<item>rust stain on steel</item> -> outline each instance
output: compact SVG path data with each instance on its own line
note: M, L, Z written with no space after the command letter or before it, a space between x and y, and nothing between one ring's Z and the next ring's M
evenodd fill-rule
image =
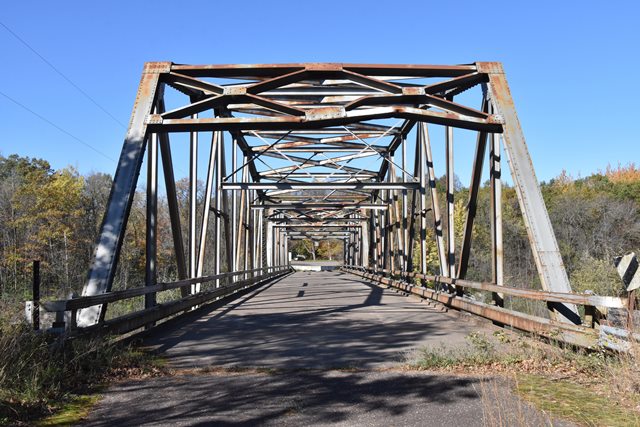
M529 315L482 303L462 298L452 293L437 292L427 288L415 286L373 274L346 268L347 271L369 280L419 296L437 301L449 307L468 312L505 325L521 330L550 338L559 339L570 344L593 349L597 344L598 335L593 329Z
M425 189L431 186L433 163L428 128L431 124L447 127L445 146L453 147L453 128L477 131L479 140L503 141L539 274L545 292L499 287L494 283L459 280L441 259L439 276L426 276L426 261L420 265L424 276L404 275L425 279L450 289L468 288L549 302L551 318L581 324L575 305L618 307L621 299L571 294L563 264L553 252L555 239L542 199L501 64L493 61L457 65L320 63L187 65L160 62L146 64L131 124L116 175L127 185L114 185L101 234L103 261L96 258L85 296L109 292L116 271L119 249L129 212L146 147L159 133L163 144L163 167L166 155L170 156L170 133L189 132L192 147L190 162L192 192L196 191L198 155L195 146L199 132L229 132L231 137L216 146L220 153L211 152L208 170L215 173L215 207L214 227L217 238L224 232L226 252L214 239L214 273L220 273L224 265L238 269L288 263L288 227L276 227L283 222L315 224L317 231L303 231L309 236L344 237L344 264L358 264L376 271L411 272L415 269L410 255L416 245L426 249L427 223L425 212L431 210L439 216L439 208L433 192L429 207ZM517 328L548 331L556 324L437 292L430 295L456 307L505 323L511 318ZM480 109L457 95L478 85L482 85ZM200 236L199 248L207 248L205 235L191 213L189 236ZM497 217L491 219L492 241L502 240ZM167 112L163 88L168 87L178 92L171 100L171 110ZM381 279L422 295L433 291ZM466 215L469 219L477 200L477 192L470 192ZM178 208L171 209L172 225L180 229ZM492 253L494 267L503 261L498 246ZM466 240L460 265L472 249L470 238ZM337 220L334 234L318 225ZM473 221L465 221L465 236L472 236ZM407 149L414 150L415 164L407 164ZM565 326L562 333L581 334L581 330ZM447 158L447 169L453 171L453 155ZM232 153L232 167L227 166L225 153ZM153 244L148 242L149 259L154 257ZM148 290L157 290L153 281L147 282ZM176 189L173 176L165 184ZM195 243L189 242L189 253L195 252ZM494 156L492 165L499 168L499 158ZM176 254L184 243L174 242ZM452 246L450 257L456 259L456 248ZM152 224L147 224L147 237L151 234ZM437 237L442 225L434 224ZM147 277L155 277L155 271L148 271ZM499 200L493 188L492 199ZM502 283L502 276L491 281Z

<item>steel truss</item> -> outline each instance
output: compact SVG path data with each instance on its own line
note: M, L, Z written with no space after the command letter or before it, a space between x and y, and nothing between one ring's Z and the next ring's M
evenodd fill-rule
M139 175L146 154L147 173L146 286L156 286L157 255L158 159L160 155L179 280L214 274L288 264L288 242L299 238L344 240L344 263L379 271L428 273L427 255L430 244L437 249L438 276L448 278L455 290L455 280L465 280L469 264L478 193L487 154L490 182L493 285L504 285L501 192L501 153L506 153L543 290L567 293L571 290L501 64L489 61L454 66L350 64L185 65L154 61L145 65L88 279L83 291L84 297L110 292ZM461 243L455 242L454 165L454 128L475 131L476 141ZM178 206L170 134L188 133L190 140L188 236L183 236ZM443 127L446 189L444 213L438 195L430 132L434 126ZM580 323L575 304L549 303L552 317L567 322ZM91 326L105 317L106 305L85 308L79 313L78 324ZM482 95L478 106L468 106L455 101L472 88ZM204 143L210 150L205 174L198 170L198 146ZM204 179L205 190L202 213L198 216L197 179ZM198 282L182 288L183 296L201 292ZM146 308L156 306L154 292L146 295ZM204 272L206 261L213 259L213 271ZM494 294L495 305L502 305L501 292ZM418 251L419 265L413 265L413 252ZM207 241L213 241L213 250L207 254Z

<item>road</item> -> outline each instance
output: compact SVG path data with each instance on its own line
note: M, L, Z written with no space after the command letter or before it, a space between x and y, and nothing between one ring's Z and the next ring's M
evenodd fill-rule
M451 313L387 289L372 285L357 277L340 271L294 273L224 306L175 323L171 327L149 337L145 343L163 354L178 374L165 377L120 383L110 388L85 423L89 425L316 425L421 426L482 425L483 407L480 378L434 374L405 368L419 347L462 344L468 332L480 330L490 334L494 326Z

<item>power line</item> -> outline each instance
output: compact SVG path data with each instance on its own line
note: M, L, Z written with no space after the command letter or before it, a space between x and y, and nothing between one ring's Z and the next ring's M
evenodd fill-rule
M76 84L68 77L57 68L23 39L2 22L0 20L0 25L37 56L46 64L59 75L78 91L119 125L125 129L128 127L119 120L101 105L92 97Z
M117 163L117 161L93 146L74 135L56 124L50 120L31 109L26 106L8 95L1 91L0 90L0 94L12 102L55 128L61 132L67 135L83 145L89 148L107 159Z

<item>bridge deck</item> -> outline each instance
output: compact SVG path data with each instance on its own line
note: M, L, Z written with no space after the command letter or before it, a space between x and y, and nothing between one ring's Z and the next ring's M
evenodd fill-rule
M483 402L508 397L509 389L499 384L494 388L499 395L483 396L479 378L389 368L404 363L406 353L423 345L462 342L467 331L490 328L486 323L467 322L418 301L366 283L351 274L332 272L295 273L208 313L173 326L150 338L148 342L160 350L178 370L176 375L122 383L110 388L84 424L92 426L113 425L261 425L422 426L483 426ZM510 398L503 404L507 414L525 414L540 425L546 424L540 414ZM275 370L237 369L192 370L187 368L212 366L269 367Z
M435 345L446 340L447 344L462 343L466 334L479 328L476 322L464 322L455 315L444 312L425 303L370 284L355 276L339 271L298 272L205 315L191 323L183 323L149 338L148 343L166 355L174 366L181 368L240 365L244 367L297 368L387 367L404 361L408 353L422 345ZM482 328L490 328L483 321Z

